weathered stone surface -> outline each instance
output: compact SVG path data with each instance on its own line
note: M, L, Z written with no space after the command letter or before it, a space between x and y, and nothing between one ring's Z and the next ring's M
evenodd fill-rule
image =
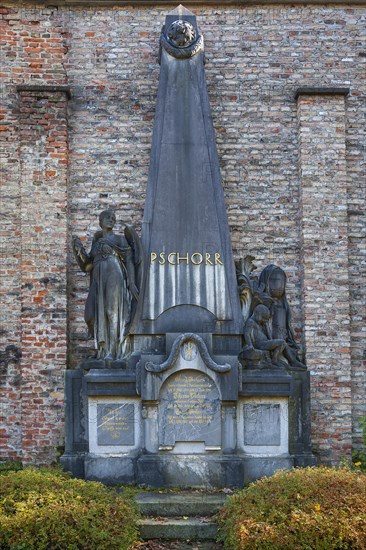
M212 447L221 448L221 404L218 390L214 382L205 374L191 370L185 370L177 373L168 379L162 388L159 401L159 446L165 448L169 447L173 448L176 442L203 442L206 447Z
M259 446L280 445L281 441L280 408L280 404L244 404L244 445Z
M191 487L211 489L215 488L219 489L227 487L236 488L243 487L244 474L243 467L243 459L239 457L233 456L210 453L195 455L181 455L169 453L158 455L143 455L136 462L138 484L153 488L166 487L179 487L183 488Z
M227 495L223 493L215 493L193 492L187 491L174 493L170 492L169 493L148 491L149 492L141 492L136 496L136 500L140 508L143 515L148 516L211 516L217 513L224 505Z
M120 457L116 457L110 456L106 457L94 456L88 455L85 460L85 479L93 481L100 481L108 485L126 485L133 484L136 478L135 469L135 460L131 457L124 457L123 461Z
M275 457L261 457L261 460L258 460L258 457L254 457L248 456L243 459L243 468L244 474L243 483L247 485L252 482L263 477L269 477L274 474L277 470L288 469L292 468L294 466L294 462L293 458L288 456L282 457L281 456Z
M209 540L214 541L217 536L217 525L213 520L204 522L199 518L190 518L188 519L176 519L168 521L161 519L143 519L139 521L139 526L142 538L147 539L157 539L170 540L179 539L196 541L197 540Z

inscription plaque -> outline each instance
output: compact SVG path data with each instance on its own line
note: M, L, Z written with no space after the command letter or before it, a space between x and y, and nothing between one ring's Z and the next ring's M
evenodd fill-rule
M260 446L275 445L277 446L281 444L280 413L280 404L244 404L244 445Z
M159 442L161 446L173 447L176 442L203 442L208 446L221 446L221 425L220 402L218 390L214 382L207 375L194 371L182 371L169 378L162 389L159 410Z
M125 403L121 404L97 404L97 444L110 446L113 445L119 446L128 445L134 445L135 441L134 414L134 405L130 403Z

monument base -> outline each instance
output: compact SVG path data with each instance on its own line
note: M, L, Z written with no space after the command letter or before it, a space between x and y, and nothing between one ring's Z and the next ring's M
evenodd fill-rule
M141 355L142 359L136 369L103 369L68 371L66 375L66 449L61 461L63 467L77 477L100 481L109 485L139 485L153 488L174 487L186 487L211 489L240 488L264 476L270 476L280 469L314 465L316 460L311 453L309 411L309 372L260 371L256 370L240 372L235 356L210 356L211 349L205 351L204 340L192 334L176 337L169 353L172 358L171 364L160 355Z
M71 472L73 476L81 479L85 479L85 454L65 454L60 457L60 463L63 469L68 472Z
M136 483L135 469L136 459L132 457L123 456L125 457L99 456L88 455L85 459L85 479L93 481L99 481L107 485L131 485Z
M137 461L137 483L150 488L169 487L185 488L186 487L212 489L221 489L226 487L235 488L239 488L243 487L243 462L238 456L179 455L177 454L167 456L155 455L143 455Z
M242 479L243 486L247 485L252 482L263 477L269 477L274 474L277 470L290 469L294 466L294 458L289 456L267 456L263 457L253 456L247 456L242 459L243 465L243 481Z

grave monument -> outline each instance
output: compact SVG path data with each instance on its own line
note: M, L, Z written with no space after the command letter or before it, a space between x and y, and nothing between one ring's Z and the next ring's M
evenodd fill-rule
M96 231L89 254L74 237L74 253L81 269L90 273L91 284L84 316L96 346L96 357L82 362L79 369L66 372L66 448L61 464L78 476L110 483L135 483L151 487L187 486L212 488L241 487L260 476L272 474L276 469L312 464L309 407L309 376L292 333L290 309L286 296L286 274L275 265L267 266L257 278L251 255L234 264L204 70L204 42L194 15L181 6L167 15L160 39L160 78L152 144L149 176L141 240L128 224L123 233L114 231L116 214L108 210L100 214L101 231Z

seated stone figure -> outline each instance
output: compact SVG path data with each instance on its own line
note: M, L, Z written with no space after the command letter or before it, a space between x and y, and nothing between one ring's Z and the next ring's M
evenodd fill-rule
M252 314L245 323L244 332L244 337L245 345L239 357L244 366L251 368L285 367L278 363L279 358L286 348L286 342L282 339L271 339L270 332L269 323L271 319L271 315L269 309L264 305L257 305Z

